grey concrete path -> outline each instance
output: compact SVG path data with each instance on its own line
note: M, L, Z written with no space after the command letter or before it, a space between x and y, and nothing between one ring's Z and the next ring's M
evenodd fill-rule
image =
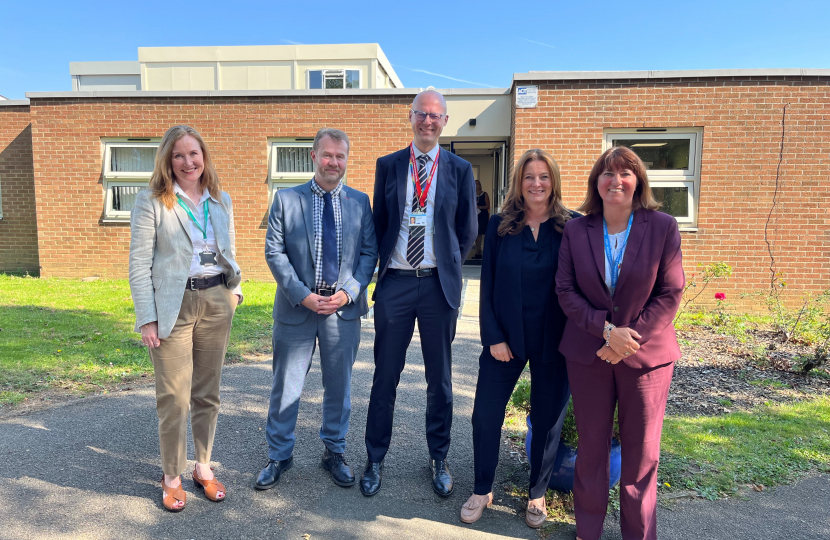
M184 512L172 515L162 509L156 420L152 387L80 400L51 409L0 419L0 540L45 539L304 539L443 539L538 538L537 532L525 527L521 502L500 492L504 483L526 484L526 469L504 449L497 477L496 504L472 527L458 522L458 510L472 490L473 482L470 420L480 351L475 301L465 303L454 348L455 417L449 461L456 480L455 494L443 500L431 492L424 429L425 385L417 331L399 388L392 445L387 457L383 489L375 498L365 499L356 487L347 489L336 487L318 465L323 448L318 436L322 390L317 359L308 377L300 409L294 467L272 491L256 492L250 485L268 457L263 432L270 382L270 363L239 364L225 368L222 389L223 402L213 451L217 475L228 487L228 500L216 505L194 489L189 470L182 479L189 502ZM824 475L764 494L753 494L747 501L687 502L659 510L661 539L830 539L830 479ZM360 355L354 368L352 428L348 436L347 456L358 474L365 460L363 438L373 366L371 328L364 328ZM574 528L565 524L551 532L551 539L573 539ZM619 539L618 524L610 518L603 539ZM467 298L478 299L476 279L467 283Z

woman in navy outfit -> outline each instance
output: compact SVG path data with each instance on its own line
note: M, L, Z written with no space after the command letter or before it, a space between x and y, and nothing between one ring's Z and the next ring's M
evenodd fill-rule
M569 389L564 357L557 350L566 320L553 289L564 223L576 215L564 207L561 201L561 183L558 165L548 153L538 148L525 152L520 159L501 214L492 217L487 228L481 278L480 319L482 351L472 419L473 425L475 481L474 493L461 509L461 522L474 523L492 502L492 491L498 459L505 408L526 364L531 363L531 420L534 431L531 452L529 495L526 523L532 528L539 528L546 520L545 494L551 473L569 397Z

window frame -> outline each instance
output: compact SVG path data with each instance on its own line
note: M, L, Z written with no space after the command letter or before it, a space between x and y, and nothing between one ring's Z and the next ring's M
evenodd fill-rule
M138 172L112 171L112 148L154 148L158 149L162 139L149 139L143 138L139 141L134 141L127 139L102 139L102 183L104 191L104 207L103 222L129 222L131 211L113 210L113 195L111 187L147 187L153 172Z
M346 87L347 77L347 71L353 71L357 72L357 80L358 84L357 89L362 88L362 70L353 68L339 68L335 69L312 69L306 70L306 89L313 89L332 90L326 88L326 80L331 79L342 78L343 82L343 90L354 89ZM310 81L312 72L319 72L321 75L321 88L311 88L311 84Z
M313 138L311 139L268 139L270 157L269 155L268 178L269 202L268 207L270 208L273 202L274 194L280 189L289 188L304 184L313 178L315 172L281 172L277 171L278 148L307 148L311 149L313 146Z
M658 127L649 127L645 128L608 128L603 131L603 151L612 148L614 139L640 140L647 141L657 139L686 139L690 141L689 168L681 170L664 170L656 169L648 170L649 183L652 188L659 187L687 187L689 196L689 213L685 216L674 216L681 229L693 229L697 226L699 210L703 132L703 127L662 128Z

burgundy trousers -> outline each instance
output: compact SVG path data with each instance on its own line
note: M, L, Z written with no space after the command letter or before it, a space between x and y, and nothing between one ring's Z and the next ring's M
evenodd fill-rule
M656 511L657 475L663 419L674 366L674 362L653 368L636 369L629 367L622 361L614 365L597 358L588 365L567 359L567 370L573 398L575 418L579 438L574 481L574 504L578 538L582 540L598 540L602 534L608 503L610 449L614 414L617 404L622 456L620 488L620 510L622 539L627 540L656 540Z

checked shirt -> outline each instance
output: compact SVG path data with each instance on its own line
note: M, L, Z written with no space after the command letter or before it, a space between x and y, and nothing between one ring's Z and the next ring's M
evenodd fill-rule
M327 284L323 278L323 265L322 261L323 253L323 221L324 199L325 192L313 179L311 182L311 189L313 193L313 220L315 244L315 279L317 288L335 287L335 283ZM339 195L344 185L340 182L335 189L331 191L332 206L334 214L336 231L338 263L342 256L342 246L343 242L342 227L342 217L340 199Z

